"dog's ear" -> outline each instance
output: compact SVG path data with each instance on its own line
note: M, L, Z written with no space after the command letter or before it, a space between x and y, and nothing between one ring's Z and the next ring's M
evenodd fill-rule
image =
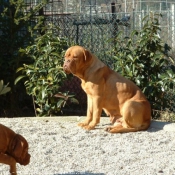
M24 137L18 134L17 133L11 142L11 145L10 143L8 154L13 157L16 161L17 162L21 164L22 165L27 165L30 161L30 154L28 154L28 143Z
M14 158L18 158L22 156L21 155L23 151L23 147L24 143L21 141L25 139L20 135L18 134L17 133L11 144L11 150L10 150L12 155L13 155Z
M84 49L84 55L85 61L88 61L92 56L92 54L90 53L91 52L86 49Z

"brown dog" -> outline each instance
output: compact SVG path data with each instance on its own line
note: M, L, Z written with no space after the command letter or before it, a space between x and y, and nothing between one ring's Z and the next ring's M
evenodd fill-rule
M127 79L123 77L109 68L102 62L96 57L87 50L80 46L73 46L68 49L65 54L65 60L63 68L66 73L71 73L80 78L82 82L81 85L83 89L86 93L88 98L87 116L84 122L77 124L80 126L88 130L94 129L96 125L100 122L101 113L103 109L108 116L110 116L110 120L115 125L107 128L106 127L106 131L113 133L132 132L138 131L145 130L149 127L151 119L151 108L149 103L144 95L138 87L134 83Z
M25 138L18 134L17 134L13 131L7 127L1 124L0 125L0 163L6 164L10 166L10 173L13 175L17 175L16 170L16 163L20 163L21 165L25 165L29 164L30 160L30 154L28 154L28 144Z

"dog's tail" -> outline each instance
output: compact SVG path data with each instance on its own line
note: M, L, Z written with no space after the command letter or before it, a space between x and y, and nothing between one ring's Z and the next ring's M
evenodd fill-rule
M143 125L137 128L126 128L120 125L121 126L114 126L104 129L108 132L113 133L121 133L134 132L147 130L149 128L150 124L146 124L144 125Z

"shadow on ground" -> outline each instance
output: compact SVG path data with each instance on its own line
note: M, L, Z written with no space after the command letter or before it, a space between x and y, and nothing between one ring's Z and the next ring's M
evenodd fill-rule
M97 173L83 172L72 172L68 173L58 174L53 174L56 175L106 175L103 173Z
M152 121L151 124L150 128L154 128L158 130L173 131L175 131L175 123L169 122L156 121Z

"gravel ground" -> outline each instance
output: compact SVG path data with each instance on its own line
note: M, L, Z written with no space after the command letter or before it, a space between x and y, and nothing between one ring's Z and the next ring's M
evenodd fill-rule
M5 118L0 118L0 123L4 124L25 137L29 143L31 158L30 164L26 166L17 165L18 175L72 175L76 174L87 175L175 175L175 131L164 129L164 126L156 127L156 122L146 131L142 132L119 134L111 134L104 131L104 128L109 124L109 120L106 118L102 118L101 124L99 124L95 130L89 131L85 131L77 126L77 117L63 118L56 117L58 118L44 118L40 119L36 118L15 118L11 119ZM2 164L0 167L0 175L9 175L9 167Z

